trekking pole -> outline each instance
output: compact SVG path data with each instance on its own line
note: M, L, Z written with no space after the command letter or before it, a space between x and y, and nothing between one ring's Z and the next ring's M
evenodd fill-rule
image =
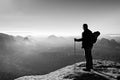
M76 64L76 42L74 40L74 63L75 61L74 68L74 72L75 74Z

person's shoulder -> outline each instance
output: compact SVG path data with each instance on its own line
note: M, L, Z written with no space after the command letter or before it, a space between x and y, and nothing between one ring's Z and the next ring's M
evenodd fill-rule
M88 29L88 31L86 32L92 33L92 31Z

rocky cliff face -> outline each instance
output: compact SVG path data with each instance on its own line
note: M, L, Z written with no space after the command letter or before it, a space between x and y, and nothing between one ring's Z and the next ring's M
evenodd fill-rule
M63 68L50 73L45 75L37 75L25 76L15 79L16 80L120 80L120 63L115 62L111 61L101 60L95 60L93 61L94 65L94 70L93 70L90 72L84 71L81 69L85 68L85 62L81 62L71 65L67 66Z

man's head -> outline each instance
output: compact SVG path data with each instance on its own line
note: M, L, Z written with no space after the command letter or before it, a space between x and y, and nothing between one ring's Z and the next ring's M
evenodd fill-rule
M87 24L83 24L83 30L87 30L88 29L88 25Z

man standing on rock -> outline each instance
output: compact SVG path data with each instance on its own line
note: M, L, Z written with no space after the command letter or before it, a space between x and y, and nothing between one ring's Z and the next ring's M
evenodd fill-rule
M82 33L82 38L78 39L74 38L76 39L73 40L78 42L82 41L82 48L83 48L85 52L86 64L86 68L82 70L88 71L92 71L90 70L93 69L92 55L91 53L93 45L92 38L93 34L92 36L92 31L88 29L88 25L87 24L83 24L83 29L84 31Z

